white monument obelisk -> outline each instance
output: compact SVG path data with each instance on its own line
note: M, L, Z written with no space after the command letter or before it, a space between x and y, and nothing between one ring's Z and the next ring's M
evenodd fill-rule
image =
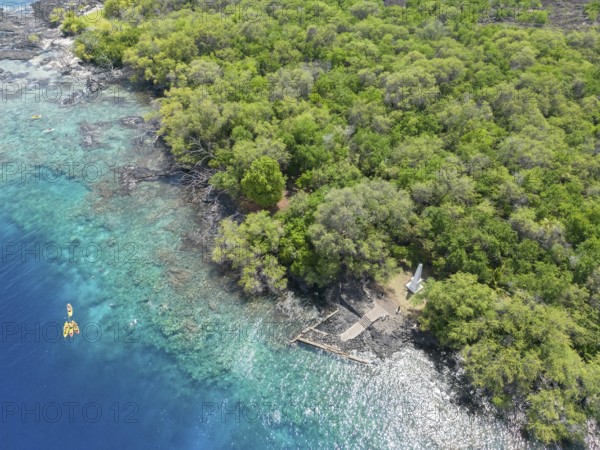
M411 292L415 294L421 290L423 288L421 276L422 274L422 268L423 264L421 263L420 262L414 276L411 278L410 282L406 284L406 288Z

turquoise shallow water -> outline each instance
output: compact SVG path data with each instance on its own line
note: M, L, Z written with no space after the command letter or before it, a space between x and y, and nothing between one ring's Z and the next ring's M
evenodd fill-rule
M0 315L2 326L0 361L2 414L0 438L10 449L63 448L68 441L73 448L182 449L230 448L532 448L513 427L482 411L475 414L456 404L452 373L409 344L392 358L367 368L286 343L296 330L316 316L308 301L290 294L284 299L242 299L205 260L202 250L189 245L189 237L203 232L202 213L187 204L176 179L141 183L128 193L121 189L114 176L130 164L160 168L161 154L135 130L121 124L121 118L148 113L151 106L132 96L118 104L111 95L69 106L14 94L2 99L0 129L0 228L3 240L0 270ZM32 84L38 80L69 81L25 63L2 61L0 68L24 76L18 80ZM59 337L69 301L83 333L71 341ZM294 320L273 314L275 301L282 301L295 313Z

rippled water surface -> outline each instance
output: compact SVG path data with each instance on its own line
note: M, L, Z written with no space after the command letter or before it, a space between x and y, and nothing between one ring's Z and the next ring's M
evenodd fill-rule
M315 317L315 310L291 294L285 300L296 313L292 319L272 314L275 299L243 300L205 260L202 249L192 245L190 237L204 233L202 214L186 203L176 179L141 183L126 191L117 182L118 175L130 165L161 168L161 154L141 132L120 122L123 118L147 114L151 106L133 96L118 104L111 95L67 106L34 97L15 95L1 99L0 158L3 167L0 188L0 227L2 238L2 262L0 266L0 313L2 328L0 359L2 415L0 440L11 449L87 448L92 449L319 448L531 448L512 427L481 411L474 415L456 403L449 370L437 367L426 354L410 345L392 358L367 367L347 362L304 348L286 345L292 334ZM43 79L66 81L26 63L0 61L0 68L22 76L18 79L32 84ZM82 332L72 340L61 337L69 301Z

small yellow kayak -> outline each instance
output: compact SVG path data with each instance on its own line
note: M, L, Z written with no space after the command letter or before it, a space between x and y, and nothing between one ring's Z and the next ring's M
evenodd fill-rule
M67 311L69 319L71 316L72 318L73 313L73 309L70 303L68 303L67 306Z
M80 331L78 326L76 322L75 321L71 321L71 324L75 333L78 334L80 333Z
M74 334L73 322L70 322L69 325L69 337L71 337L72 338Z
M66 338L68 334L69 330L69 323L67 322L65 322L63 328L63 337Z
M39 119L43 117L42 115L36 115L38 114L31 116L31 119Z

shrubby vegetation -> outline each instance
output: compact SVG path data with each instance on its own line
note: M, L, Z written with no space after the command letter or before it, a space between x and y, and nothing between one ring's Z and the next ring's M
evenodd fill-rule
M77 38L77 52L85 59L102 64L127 64L135 70L135 79L161 96L162 132L175 155L183 162L219 168L211 183L235 197L243 197L267 210L247 215L241 223L224 220L213 257L238 272L241 286L249 293L282 290L290 277L318 287L347 276L384 280L399 264L423 262L431 266L437 281L428 283L422 326L431 330L442 344L460 351L473 383L488 393L499 407L526 406L530 433L545 442L580 441L586 432L586 420L600 419L600 159L600 35L594 30L565 32L540 26L547 19L538 2L508 1L494 9L495 18L512 18L513 23L478 23L478 14L460 8L461 2L447 0L431 19L434 3L408 2L409 7L386 6L379 1L300 2L303 9L265 1L241 2L218 12L184 0L108 0L104 18ZM290 205L278 211L274 206L285 193ZM590 17L598 7L593 1L587 9ZM80 32L80 27L68 26L68 32Z
M600 0L591 0L585 5L584 9L587 15L592 21L596 21L597 20L600 13Z
M586 362L585 352L578 351L577 340L587 332L576 319L562 308L536 301L531 294L521 291L509 297L479 283L473 274L457 273L444 281L428 283L426 293L428 304L423 317L424 322L439 338L441 343L461 351L466 369L476 386L484 388L492 395L494 403L500 407L509 406L513 398L521 398L528 406L529 431L544 442L581 439L585 436L585 412L597 414L599 403L598 355L594 355Z

